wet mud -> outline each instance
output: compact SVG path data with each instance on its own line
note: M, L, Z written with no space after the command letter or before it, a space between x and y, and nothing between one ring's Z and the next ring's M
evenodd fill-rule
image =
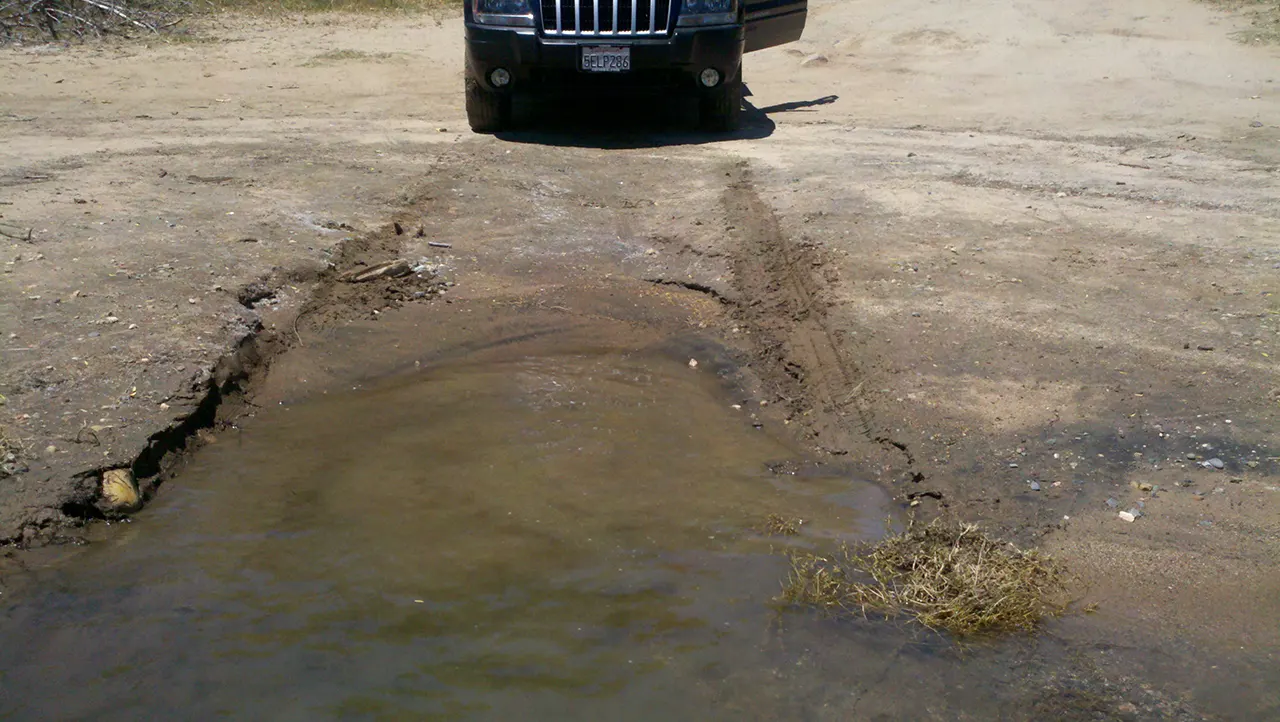
M275 719L353 718L486 719L1012 719L1204 719L1191 705L1143 681L1152 669L1142 646L1082 650L1072 639L1071 620L1051 625L1041 635L965 646L904 623L871 618L838 621L776 604L789 550L821 550L874 539L904 519L910 503L861 478L856 454L812 456L787 403L768 403L759 354L698 329L716 299L620 278L497 303L484 294L437 298L306 328L307 340L240 372L241 391L219 407L219 419L192 435L200 451L177 456L147 510L130 522L91 527L94 543L36 561L7 596L0 623L0 685L23 693L5 696L0 715L12 719L165 716L269 716ZM1097 662L1099 653L1132 660L1134 675L1117 677ZM774 514L800 522L795 536L769 533ZM858 437L859 449L884 447L872 434Z

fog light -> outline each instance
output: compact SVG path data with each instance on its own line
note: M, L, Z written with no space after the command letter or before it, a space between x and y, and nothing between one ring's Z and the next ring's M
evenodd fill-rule
M493 86L499 88L507 86L511 81L511 75L509 71L503 68L499 68L492 71L490 75L490 81Z
M714 88L721 82L721 75L719 71L713 68L706 68L700 75L700 81L703 86L707 88Z

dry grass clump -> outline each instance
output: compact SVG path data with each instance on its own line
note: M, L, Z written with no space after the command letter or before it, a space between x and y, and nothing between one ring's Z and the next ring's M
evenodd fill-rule
M936 521L926 525L912 525L903 533L889 536L875 545L857 549L844 548L834 557L804 553L792 555L792 570L780 598L783 603L815 607L837 614L881 614L892 617L907 614L931 629L943 630L962 637L993 633L1034 630L1043 619L1064 610L1062 574L1055 563L1034 551L1024 551L988 536L973 525Z
M763 525L763 529L764 533L771 535L794 536L800 534L800 527L803 521L799 519L787 517L774 513L770 513L767 517Z
M1230 10L1244 13L1250 20L1250 28L1235 33L1235 37L1242 42L1249 44L1273 44L1280 43L1280 0L1205 0L1211 4Z

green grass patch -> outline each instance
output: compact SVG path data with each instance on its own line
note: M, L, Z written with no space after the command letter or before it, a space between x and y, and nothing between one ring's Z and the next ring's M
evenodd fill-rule
M1061 613L1067 607L1062 572L1057 563L1034 551L1026 551L989 536L973 525L936 521L926 525L912 524L906 531L889 536L874 545L842 549L830 556L804 552L791 554L792 569L779 600L782 604L815 608L837 615L860 615L907 616L932 629L947 631L958 637L1033 631L1047 618Z

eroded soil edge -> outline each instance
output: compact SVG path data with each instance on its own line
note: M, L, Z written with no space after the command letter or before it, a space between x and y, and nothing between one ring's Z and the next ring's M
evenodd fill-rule
M16 535L0 540L0 545L24 548L84 541L72 530L92 521L116 517L102 503L101 476L108 469L129 468L137 479L145 506L173 472L185 454L202 446L205 431L230 424L251 401L253 384L265 374L274 359L293 347L306 344L306 336L357 318L375 317L380 313L408 303L432 300L443 286L433 269L408 264L410 270L355 284L350 277L400 259L408 234L406 221L395 220L378 230L342 241L327 268L311 279L273 275L240 290L241 301L251 313L252 321L230 349L206 372L199 374L184 395L193 400L193 410L148 437L146 445L126 464L114 463L83 470L73 475L73 482L59 507L32 509ZM285 283L311 280L309 299L296 309L281 308L259 316L255 303L271 296Z

